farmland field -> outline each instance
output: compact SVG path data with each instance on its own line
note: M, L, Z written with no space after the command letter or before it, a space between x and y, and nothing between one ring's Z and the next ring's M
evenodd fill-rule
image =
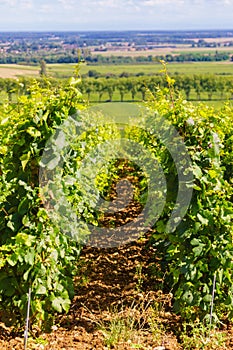
M39 72L39 67L33 66L28 66L12 64L10 65L1 64L0 67L0 78L15 78L21 76L38 76Z
M228 74L233 75L233 63L225 62L198 62L194 63L172 63L168 65L168 69L170 73L187 74ZM109 65L101 66L81 65L81 74L86 74L89 70L94 69L98 72L102 74L112 73L115 74L120 74L124 72L135 74L143 72L145 75L148 74L158 73L161 69L161 64L157 63L150 64L126 65ZM60 77L67 74L72 74L73 69L74 65L70 64L52 64L48 66L48 72L52 75L56 75Z
M212 74L233 75L233 62L194 62L190 63L171 63L168 65L168 69L171 74ZM153 63L151 64L125 65L105 65L101 66L87 65L81 64L81 74L87 74L89 70L93 70L93 69L102 74L106 74L110 73L119 75L123 72L126 72L130 74L144 73L145 75L159 73L161 66L159 63ZM19 76L39 76L39 66L6 65L1 64L0 67L0 77L5 78L15 78ZM73 75L74 68L74 64L47 64L47 70L49 75L60 78L66 78Z
M168 44L164 44L154 49L149 49L144 51L138 50L140 51L127 51L123 50L105 51L94 51L93 54L100 54L104 56L118 55L121 56L129 56L134 57L138 56L159 55L173 54L176 55L186 53L184 54L191 53L212 54L216 53L216 48L196 47L191 47L191 45L188 45L176 44L176 47L172 46L173 45L169 46ZM218 53L219 51L227 53L233 53L233 49L228 47L218 47L217 49Z
M179 75L210 74L220 76L220 75L228 77L229 80L233 74L233 62L197 62L193 63L171 63L167 65L169 74ZM124 65L108 65L96 66L81 64L80 71L81 75L86 75L90 70L95 71L104 76L110 74L114 74L117 76L124 72L135 75L138 74L150 75L157 74L161 71L162 65L157 63L152 64ZM0 65L0 78L39 77L39 72L40 68L37 66L30 66L11 64L13 65ZM56 78L65 79L73 76L75 65L73 64L47 64L47 70L48 76ZM225 100L231 96L230 91L226 91L222 96L220 91L214 91L210 102L206 91L202 91L200 98L207 104L216 108L220 108L224 104ZM89 96L84 92L85 99L92 103L95 103L99 101L99 97L97 91L91 91L90 96ZM120 102L121 100L120 94L117 88L113 91L112 101L116 102ZM197 94L192 87L189 98L196 104L197 102ZM130 92L126 92L124 95L124 101L129 102L133 100ZM103 91L102 100L104 102L110 100L107 91ZM138 90L135 95L135 101L141 101L141 94ZM2 101L6 98L6 94L3 90L0 94L0 100Z

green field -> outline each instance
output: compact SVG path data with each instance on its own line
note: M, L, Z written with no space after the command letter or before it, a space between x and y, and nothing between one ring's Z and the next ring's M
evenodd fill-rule
M192 63L172 63L168 64L168 71L172 74L222 74L233 75L233 63L227 62L194 62ZM110 73L118 75L123 72L127 72L133 74L141 73L142 71L145 75L148 74L159 73L162 68L161 64L157 63L151 64L125 65L110 65L100 66L82 65L80 70L81 74L86 74L90 70L95 70L102 74L106 74ZM74 64L52 64L47 66L48 67L48 71L52 76L63 77L68 75L72 75L74 68Z
M171 63L167 65L169 74L183 74L187 75L198 74L217 74L233 75L233 62L195 62L191 63ZM82 64L80 67L80 74L86 74L90 70L95 70L102 74L112 73L118 75L124 72L135 74L143 72L145 75L150 74L152 75L160 72L162 68L161 64L156 63L152 64L124 65L116 65L94 66ZM24 76L39 77L39 66L25 66L12 64L14 65L0 65L0 77L5 78L15 78ZM75 67L75 64L47 64L47 71L49 76L60 78L67 78L73 76ZM203 92L201 96L205 103L216 108L220 108L224 103L219 93L213 93L213 101L208 101L207 93ZM120 96L119 91L115 90L113 96L113 102L120 102ZM98 96L96 93L92 93L90 97L90 102L94 103L98 102ZM133 100L130 93L126 93L124 97L125 102ZM109 100L109 95L105 92L102 97L103 102ZM191 90L190 98L191 100L196 100L196 93ZM137 101L141 101L141 95L138 91L134 99ZM5 95L1 92L0 100L4 100Z
M196 100L196 95L194 91L191 91L190 98L190 102L194 104L202 103L211 107L214 107L215 109L219 109L224 106L227 100L228 100L232 105L233 101L226 98L227 99L221 99L220 95L217 93L213 93L212 100L208 100L208 97L206 93L202 93L201 98L202 98L201 102ZM97 93L94 92L90 94L90 101L89 99L90 104L94 104L99 103L98 97ZM121 102L120 92L117 89L113 94L112 102L116 102L117 103ZM133 103L131 94L127 92L127 93L124 94L124 102L128 102ZM105 102L109 101L109 96L106 91L105 93L104 91L101 101L101 103L105 103ZM135 98L135 102L142 102L142 98L141 94L137 91ZM84 92L84 97L87 102L88 100L88 96ZM186 99L185 95L182 91L182 95L184 99Z
M168 64L168 71L172 74L220 74L233 75L233 62L193 62L189 63L172 63ZM124 65L115 65L95 66L82 64L80 70L81 74L86 74L90 70L95 70L102 74L106 74L110 73L118 75L124 72L135 74L143 72L145 74L157 74L162 68L161 64L157 63L152 64ZM7 78L22 76L39 76L39 66L4 65L0 65L0 77ZM47 71L50 76L61 78L66 78L73 75L75 64L47 64Z

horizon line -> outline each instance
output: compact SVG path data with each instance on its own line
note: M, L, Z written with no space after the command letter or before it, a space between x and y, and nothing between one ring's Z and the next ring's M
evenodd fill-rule
M204 31L213 32L217 32L215 31L223 32L230 31L228 32L233 32L233 28L229 28L223 29L222 28L210 29L206 28L200 29L192 28L194 29L119 29L121 30L117 29L116 30L112 29L89 29L91 30L85 29L76 30L66 29L46 29L42 30L30 29L22 29L10 30L0 29L0 33L27 33L31 32L36 33L46 33L50 32L55 33L62 33L66 32L68 33L89 32L141 32L194 32L192 31L199 32L206 32Z

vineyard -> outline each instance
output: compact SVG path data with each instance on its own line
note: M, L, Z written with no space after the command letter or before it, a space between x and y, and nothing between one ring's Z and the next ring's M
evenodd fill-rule
M98 331L100 342L90 338L96 349L230 349L233 314L233 192L232 188L233 146L233 109L229 101L217 111L203 104L195 105L187 101L193 94L200 100L202 94L210 100L217 92L222 99L232 97L232 78L202 75L169 77L164 67L164 76L144 77L99 78L79 79L77 71L74 78L63 81L43 77L39 79L0 80L1 90L5 91L0 108L0 188L0 319L3 325L22 338L30 293L29 348L39 348L92 349L91 345L51 345L39 336L56 328L61 324L72 322L70 318L81 299L84 314L91 318L99 308L99 317L90 333ZM130 313L123 322L121 317L114 321L104 320L102 299L107 298L104 292L98 294L102 282L109 283L109 293L114 296L113 285L120 285L116 296L109 300L109 307L114 306L115 314L122 315L122 304L114 302L124 299L129 310L134 310L134 317ZM95 287L99 302L96 306L84 304L89 284L85 279L87 275L93 282L100 271L103 277ZM117 90L120 102L124 102L126 95L141 103L112 103ZM90 107L86 99L91 102L93 93L95 102L102 102L104 93L110 103ZM135 337L121 339L119 334L128 326ZM111 342L108 336L111 329L120 329L117 338ZM134 334L142 330L147 332L141 341ZM174 342L164 343L171 331ZM34 338L41 339L41 344L35 346ZM126 271L134 272L134 280ZM222 331L225 335L224 340L219 339ZM19 342L16 348L21 349L23 345ZM122 291L130 290L131 296ZM183 90L186 99L180 95ZM75 316L82 319L82 313ZM136 257L131 259L132 251Z
M105 102L144 101L146 97L146 90L148 89L155 95L158 86L162 89L169 86L164 79L161 72L153 76L144 76L144 73L139 73L138 76L131 76L127 71L117 75L110 73L102 75L95 70L90 70L80 85L80 90L85 98L90 102ZM201 101L199 100L212 101L224 101L228 99L232 99L233 93L233 84L231 76L217 76L213 74L195 74L191 75L173 75L175 82L174 88L183 93L184 97L188 100ZM22 78L16 79L0 79L0 85L2 93L2 99L4 99L4 92L10 100L14 99L23 94L27 94L30 86L34 78ZM48 82L55 87L63 82L64 86L66 83L67 79L58 80L50 77ZM43 79L36 79L43 84Z

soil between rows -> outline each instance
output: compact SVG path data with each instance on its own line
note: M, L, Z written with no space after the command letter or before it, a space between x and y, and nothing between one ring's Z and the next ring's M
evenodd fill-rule
M175 350L184 349L179 343L176 334L181 324L179 317L171 313L171 295L160 292L158 286L160 281L155 279L150 272L152 266L156 260L155 251L146 245L147 241L142 239L123 247L106 249L87 247L83 249L80 259L80 277L76 277L76 295L73 300L71 308L68 314L59 317L55 326L50 334L42 334L33 339L29 339L28 349L63 350L61 349L71 350L75 349L86 350L96 349L101 350L108 349L106 342L106 328L114 324L114 319L134 320L131 332L128 340L123 342L120 338L117 343L112 345L112 349L127 350L133 349L154 350ZM11 329L1 324L0 329L0 350L23 350L23 334L14 334ZM229 340L226 349L233 349L233 330L229 328L228 335ZM152 322L152 326L147 323Z

